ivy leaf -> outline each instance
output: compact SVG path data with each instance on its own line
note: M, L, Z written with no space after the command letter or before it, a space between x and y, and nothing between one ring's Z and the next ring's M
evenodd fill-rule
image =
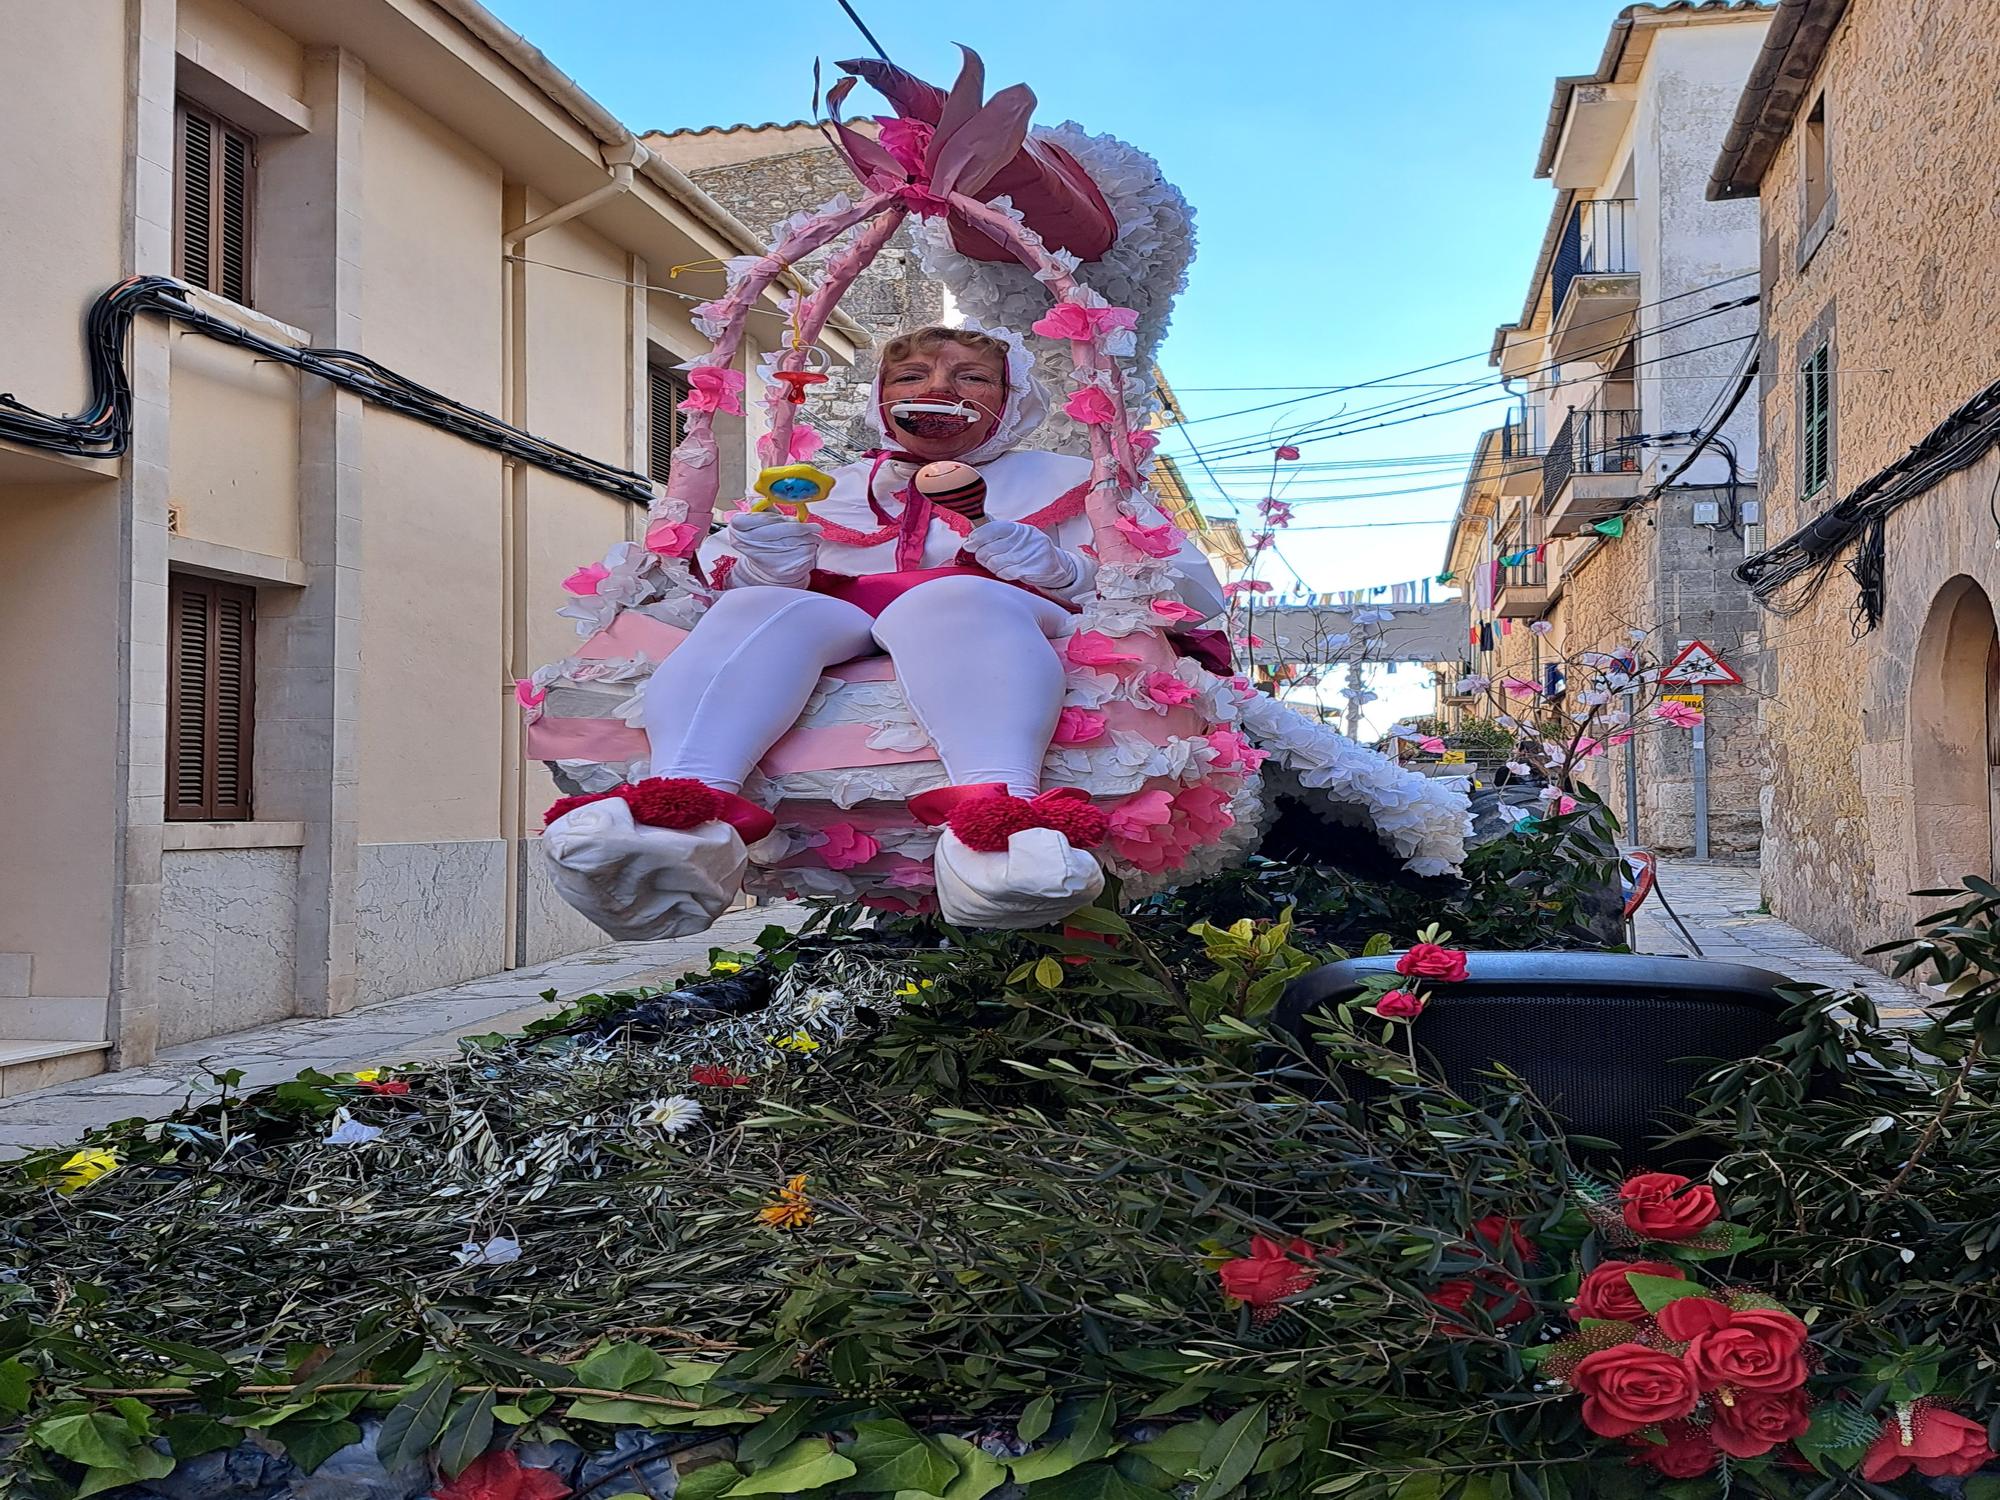
M755 1429L739 1440L736 1447L736 1458L739 1463L755 1464L778 1452L794 1441L820 1407L820 1403L807 1400L797 1400L785 1404L764 1418Z
M445 1421L455 1392L455 1380L451 1372L445 1370L405 1394L384 1418L377 1440L377 1456L383 1467L391 1472L405 1464L422 1459L437 1439Z
M1701 1288L1684 1279L1664 1277L1629 1271L1624 1277L1647 1313L1656 1313L1673 1301L1706 1295Z
M284 1447L286 1456L304 1472L310 1474L340 1449L361 1441L363 1434L358 1425L344 1417L329 1421L298 1421L283 1423L270 1429L270 1436Z
M843 1489L854 1494L892 1493L905 1490L937 1495L958 1476L959 1466L948 1454L899 1420L857 1421L855 1440L845 1451L859 1472Z
M456 1478L475 1460L485 1453L492 1440L495 1422L496 1393L486 1389L461 1401L446 1424L439 1442L439 1463L447 1478Z
M1097 1398L1077 1411L1069 1435L1060 1442L1008 1461L1014 1482L1025 1485L1055 1477L1106 1455L1113 1446L1111 1434L1116 1418L1115 1404L1109 1394Z
M30 1431L37 1445L89 1468L128 1469L135 1450L127 1424L121 1419L99 1410L44 1419Z
M717 1500L729 1492L742 1476L738 1466L727 1462L716 1462L696 1468L678 1476L675 1491L675 1500Z
M1265 1403L1259 1402L1226 1420L1204 1447L1198 1466L1210 1476L1197 1487L1194 1500L1216 1500L1234 1490L1253 1470L1268 1433L1268 1412Z
M231 1425L199 1414L186 1414L167 1417L163 1423L163 1434L176 1460L185 1460L235 1447L242 1439L242 1431Z
M1158 1492L1142 1488L1126 1478L1112 1465L1093 1463L1033 1485L1028 1489L1028 1500L1158 1500Z
M0 1415L17 1415L27 1410L31 1397L32 1373L20 1359L8 1359L0 1363Z
M946 1435L936 1440L957 1465L957 1475L942 1493L940 1500L980 1500L1006 1481L1007 1471L1005 1465L982 1449L964 1439Z
M627 1391L646 1381L657 1378L661 1371L661 1361L656 1353L642 1345L629 1341L604 1345L594 1351L575 1367L576 1384L602 1390Z
M1021 1441L1028 1443L1036 1442L1048 1431L1053 1415L1055 1403L1052 1395L1044 1394L1029 1402L1015 1430Z
M122 1468L93 1468L87 1473L75 1492L77 1500L140 1481L164 1478L173 1471L176 1460L149 1447L140 1447L131 1452L129 1465Z
M802 1494L857 1474L856 1465L846 1457L834 1451L824 1438L801 1439L784 1451L767 1467L740 1480L722 1494L731 1497L763 1495L790 1496Z

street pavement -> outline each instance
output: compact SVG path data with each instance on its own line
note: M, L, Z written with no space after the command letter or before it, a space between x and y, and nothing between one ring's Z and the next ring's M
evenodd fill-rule
M334 1072L453 1055L462 1035L515 1030L553 1009L540 993L554 989L560 1001L593 991L663 984L705 963L711 947L745 947L770 922L798 925L802 908L775 907L731 912L709 932L691 939L613 945L539 965L382 1002L333 1019L289 1021L164 1049L150 1065L61 1085L0 1102L0 1160L71 1142L91 1127L133 1117L155 1118L213 1090L207 1071L240 1068L245 1087L289 1079L305 1068ZM1912 1023L1922 1016L1918 994L1759 911L1757 871L1752 866L1667 860L1661 863L1660 887L1707 957L1773 969L1789 978L1867 991L1890 1019ZM1689 948L1655 896L1640 910L1635 943L1642 952L1685 955Z

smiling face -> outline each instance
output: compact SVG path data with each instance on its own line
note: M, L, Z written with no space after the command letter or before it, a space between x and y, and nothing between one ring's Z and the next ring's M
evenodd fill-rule
M1006 364L999 346L985 339L974 345L943 337L926 340L920 335L894 341L886 351L880 386L884 422L893 440L906 452L926 462L958 458L984 443L996 427L1006 400ZM894 415L894 406L905 401L962 402L978 414L970 424L955 416Z

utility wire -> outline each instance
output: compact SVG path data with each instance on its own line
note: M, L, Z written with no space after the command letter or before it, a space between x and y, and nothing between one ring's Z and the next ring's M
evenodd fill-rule
M837 0L837 2L882 62L895 66L879 42L848 0Z

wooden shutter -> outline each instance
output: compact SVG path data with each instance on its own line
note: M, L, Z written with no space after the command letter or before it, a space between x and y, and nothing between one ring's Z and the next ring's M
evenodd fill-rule
M1801 496L1811 496L1830 481L1831 423L1830 349L1822 344L1801 368L1801 412L1800 447Z
M648 366L648 477L664 484L669 478L672 451L685 434L685 413L679 410L679 405L690 393L685 380L675 372L657 365Z
M251 226L254 173L254 139L211 113L182 101L177 113L175 274L191 284L248 306L251 294Z
M170 577L169 657L166 815L169 819L238 820L251 818L251 769L253 748L255 596L251 589L217 580L175 574Z

